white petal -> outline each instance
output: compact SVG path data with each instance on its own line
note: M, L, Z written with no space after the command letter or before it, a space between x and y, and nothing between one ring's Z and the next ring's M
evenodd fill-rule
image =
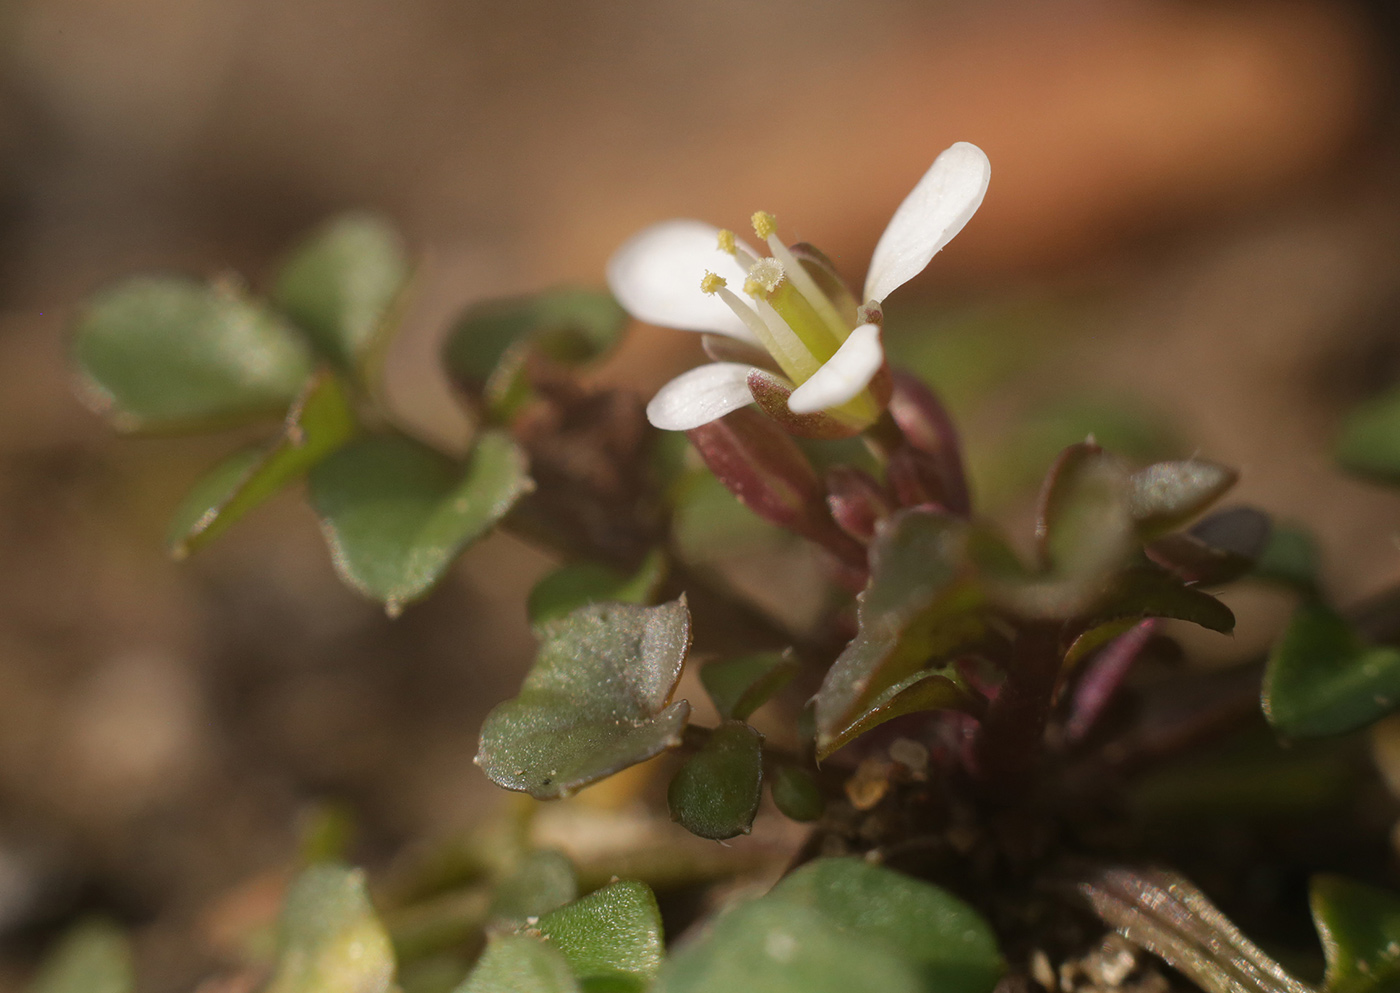
M647 323L693 331L716 332L755 342L756 338L720 298L704 293L699 286L707 270L723 277L732 290L741 291L746 274L734 257L718 249L718 228L695 220L671 220L648 227L624 243L614 254L607 265L607 282L615 297L632 316Z
M788 407L793 413L806 414L838 406L852 399L864 389L883 365L884 355L880 338L880 327L875 324L863 324L856 328L831 358L810 378L793 391L788 401Z
M683 431L698 427L753 402L747 382L748 375L756 368L747 364L723 362L703 365L682 374L664 385L648 404L646 412L649 422L659 429Z
M981 204L987 190L990 176L990 162L983 151L970 143L958 142L940 154L926 173L896 211L875 249L867 276L864 296L867 301L881 302L894 290L920 273L934 256L962 229Z

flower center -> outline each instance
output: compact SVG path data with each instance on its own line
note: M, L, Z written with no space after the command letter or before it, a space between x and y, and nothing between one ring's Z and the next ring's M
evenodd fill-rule
M721 230L717 247L735 258L747 274L742 288L748 302L729 290L722 278L707 272L701 286L705 292L716 294L740 317L797 386L802 384L836 353L855 325L842 317L837 303L823 290L806 263L798 258L778 237L775 217L764 210L755 213L751 219L756 236L764 241L771 254L759 259L740 246L732 231ZM835 274L813 261L821 270L822 279L847 297L844 302L848 310L853 306Z

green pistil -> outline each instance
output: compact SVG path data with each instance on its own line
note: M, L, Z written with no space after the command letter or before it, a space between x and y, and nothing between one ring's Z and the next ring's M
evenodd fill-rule
M791 280L783 279L766 297L768 302L820 364L828 361L840 346L841 341L812 305L796 288Z

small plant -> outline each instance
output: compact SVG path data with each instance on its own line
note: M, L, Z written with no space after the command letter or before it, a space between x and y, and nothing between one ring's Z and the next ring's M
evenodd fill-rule
M1137 951L1150 950L1208 993L1309 989L1251 942L1185 877L1152 865L1132 808L1144 781L1259 720L1260 666L1239 686L1167 667L1167 620L1230 634L1235 616L1214 593L1235 582L1275 584L1303 599L1262 674L1263 715L1287 739L1343 734L1374 723L1400 705L1400 600L1392 594L1350 619L1323 599L1309 538L1248 507L1211 510L1237 480L1234 470L1196 457L1132 467L1089 438L1062 451L1044 477L1032 532L1022 544L976 512L953 419L926 383L886 361L884 304L970 221L989 185L990 165L977 147L960 142L941 154L891 219L857 297L815 246L783 243L770 213L753 214L754 243L696 221L667 221L622 245L607 269L611 293L566 289L472 306L449 334L442 362L478 427L469 453L455 458L405 433L381 401L378 371L412 280L403 246L384 222L359 214L336 219L293 252L265 296L233 280L138 277L95 296L77 326L75 352L86 398L121 431L201 430L280 417L261 442L233 453L196 483L170 526L171 553L192 555L273 494L302 480L341 579L394 616L430 592L458 556L493 528L509 528L563 561L528 599L540 651L518 694L490 712L475 761L496 784L541 800L557 800L665 753L669 817L705 840L747 835L768 791L778 812L811 828L780 881L763 895L730 901L669 949L654 888L722 882L734 868L587 866L531 844L523 817L484 825L477 835L386 880L370 902L363 873L340 866L338 846L311 846L285 899L275 953L246 963L245 981L277 993L574 991L984 993L994 989L1164 989L1175 982ZM705 480L715 479L757 517L818 548L833 604L810 630L787 630L683 549L677 528ZM1312 883L1312 907L1326 958L1326 993L1367 993L1400 983L1400 896L1325 874ZM699 333L712 362L680 375L650 400L583 387L577 373L616 344L630 318ZM131 989L130 962L109 928L76 931L38 980L43 991ZM1386 447L1385 472L1400 480L1400 418L1351 432L1347 459ZM677 686L690 665L720 720L702 727ZM1292 761L1269 742L1272 776Z

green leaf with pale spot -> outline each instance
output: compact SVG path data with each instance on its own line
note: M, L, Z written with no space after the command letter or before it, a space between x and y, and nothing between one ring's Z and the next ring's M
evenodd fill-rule
M926 993L916 967L862 936L843 931L817 909L795 902L759 899L731 908L667 960L651 993L850 993Z
M677 771L668 788L668 802L672 818L693 834L713 840L722 840L749 833L761 799L762 777L762 735L741 721L728 720L713 730L704 745Z
M325 863L309 867L296 878L287 895L279 924L279 940L276 967L265 993L389 993L396 967L389 937L369 902L363 871Z
M355 213L331 220L295 251L278 275L273 301L305 331L319 352L346 369L357 370L376 350L393 321L396 304L408 278L409 268L403 245L392 226L377 216Z
M532 589L527 602L527 616L532 625L537 626L562 617L583 606L602 602L644 603L652 598L666 574L666 559L661 550L653 551L631 577L601 563L587 562L570 563L547 575Z
M357 422L341 383L332 374L324 372L314 377L287 415L281 435L269 445L258 445L234 453L202 477L176 511L168 535L168 545L175 558L182 558L212 541L231 525L345 444L355 434Z
M282 412L296 398L312 368L308 346L284 320L231 288L213 286L183 277L137 277L96 295L86 307L77 322L74 349L84 397L120 430L164 429L215 424Z
M651 889L644 882L622 881L613 883L583 898L544 915L529 931L540 935L563 954L585 990L642 989L656 976L663 957L663 928L660 912Z
M745 720L764 703L793 679L800 665L792 652L763 652L708 663L700 671L700 678L722 718Z
M1312 602L1300 607L1270 654L1263 684L1262 705L1266 717L1277 730L1289 736L1304 737L1339 734L1364 727L1400 706L1400 649L1366 645L1340 616L1322 603Z
M564 796L679 744L691 709L686 701L670 702L690 645L689 613L684 598L655 607L618 604L591 605L540 628L541 650L517 697L495 707L483 723L476 762L495 784L546 800Z
M528 918L541 916L576 899L578 895L578 879L573 863L562 851L546 849L528 853L510 873L498 883L491 903L490 916L494 919L522 923Z
M117 926L104 920L94 920L80 924L69 931L49 953L29 987L29 993L133 993L135 982L132 955L129 941Z
M764 900L794 903L813 908L841 930L883 949L919 970L927 990L939 993L986 993L994 987L1004 967L992 929L972 907L938 887L857 858L823 858L809 863L779 882Z
M581 988L563 954L549 943L525 934L507 934L493 937L476 965L455 993L581 993Z
M374 437L352 442L315 466L310 473L310 495L340 574L347 584L384 604L392 616L428 592L467 545L485 535L532 486L522 451L502 432L486 432L480 437L464 468L413 440L400 437Z
M1400 988L1400 895L1336 876L1320 875L1312 880L1310 898L1312 913L1323 947L1327 965L1324 987L1327 993L1393 993Z

